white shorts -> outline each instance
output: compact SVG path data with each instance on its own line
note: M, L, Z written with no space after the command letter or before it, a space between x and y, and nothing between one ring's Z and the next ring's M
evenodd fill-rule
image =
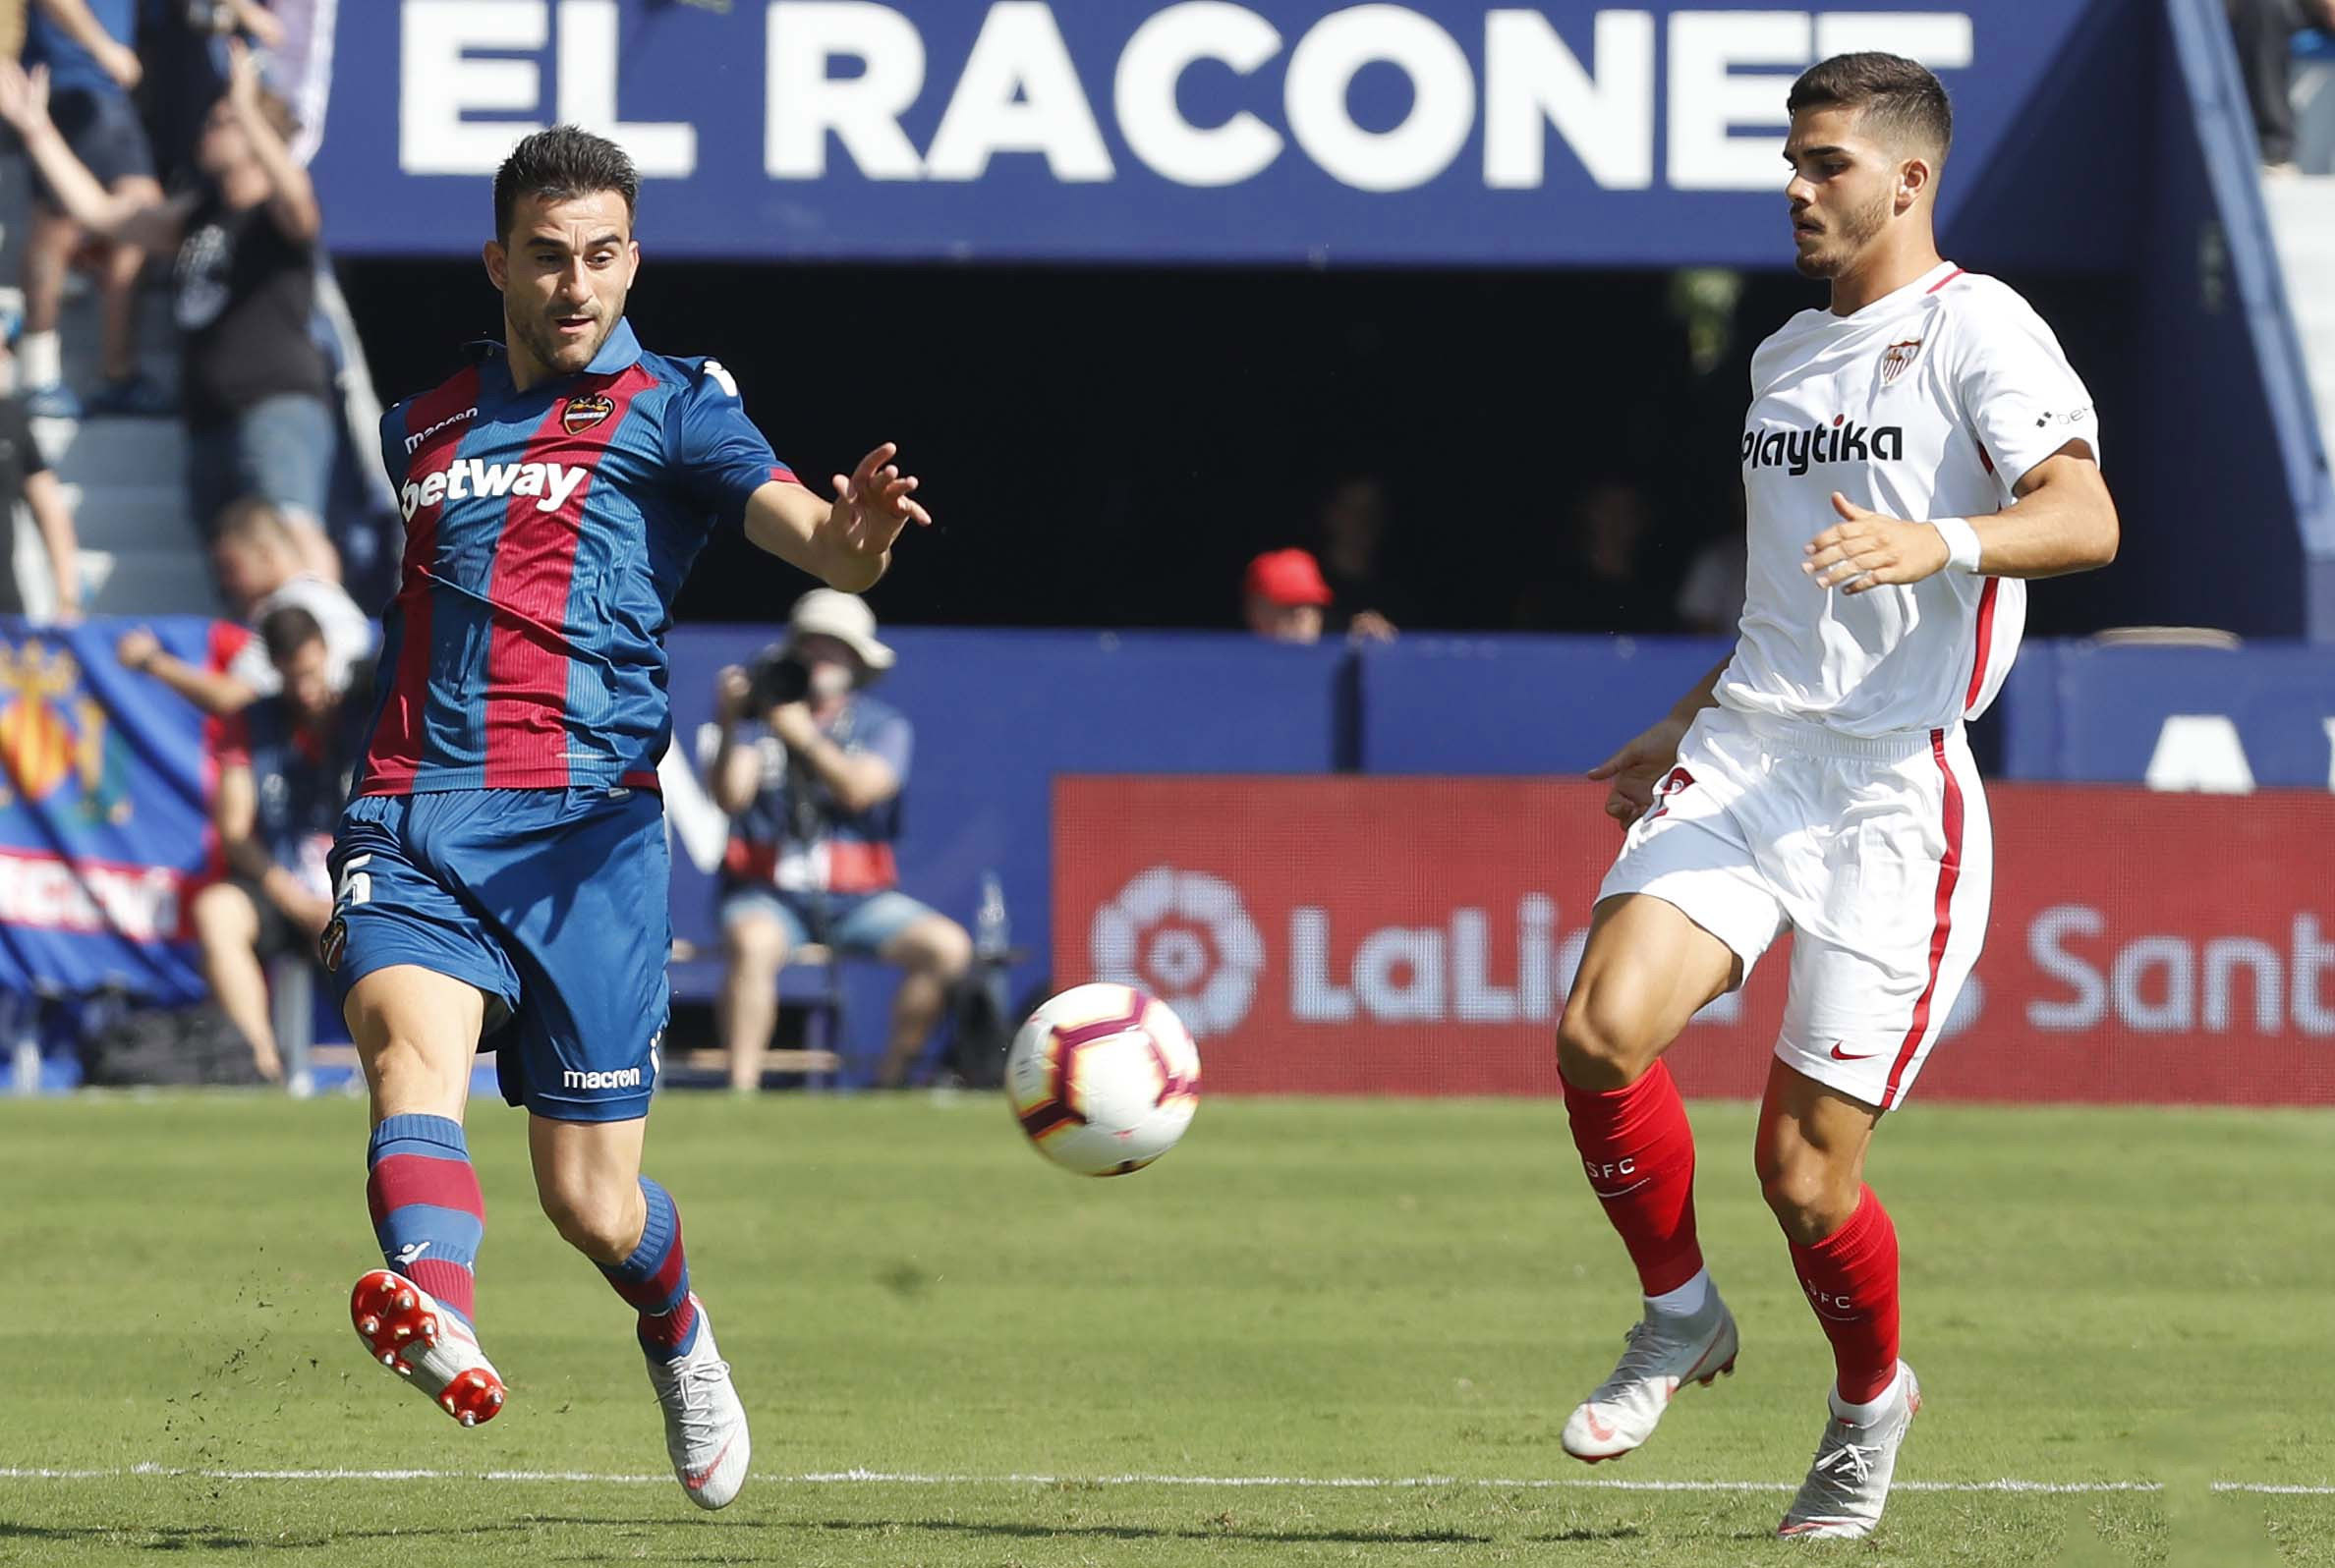
M1981 785L1961 729L1864 740L1815 726L1711 707L1697 716L1650 811L1631 829L1599 897L1644 892L1674 905L1740 957L1745 977L1778 934L1794 931L1788 1002L1775 1055L1789 1066L1868 1105L1887 1110L1905 1097L1938 1036L1983 945L1992 882L1991 825Z

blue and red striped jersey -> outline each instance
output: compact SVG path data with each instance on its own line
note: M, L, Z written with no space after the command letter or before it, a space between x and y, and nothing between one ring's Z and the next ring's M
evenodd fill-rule
M516 391L500 345L481 346L474 363L436 389L398 406L384 417L381 448L408 528L401 586L385 615L379 684L358 794L386 795L464 789L653 784L670 730L664 638L675 593L714 526L738 527L751 494L766 482L795 479L745 414L733 380L718 362L648 355L622 320L585 370Z

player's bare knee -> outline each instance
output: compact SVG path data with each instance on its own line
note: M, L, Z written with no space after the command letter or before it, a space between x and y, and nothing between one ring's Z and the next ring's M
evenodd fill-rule
M1657 1052L1641 1020L1625 1005L1617 1002L1610 987L1592 986L1576 990L1568 1000L1557 1032L1560 1072L1566 1082L1585 1091L1609 1091L1624 1087L1642 1074Z
M1845 1173L1814 1148L1803 1146L1790 1156L1761 1155L1759 1173L1763 1196L1789 1240L1800 1246L1813 1245L1839 1228L1854 1211L1859 1186L1852 1172Z
M637 1183L627 1186L601 1181L582 1173L539 1180L539 1200L543 1211L561 1237L581 1253L598 1262L620 1262L639 1242L641 1220Z
M460 1120L467 1093L468 1060L457 1069L441 1060L418 1037L393 1032L373 1042L359 1042L359 1055L376 1114L383 1117L402 1114L430 1114Z

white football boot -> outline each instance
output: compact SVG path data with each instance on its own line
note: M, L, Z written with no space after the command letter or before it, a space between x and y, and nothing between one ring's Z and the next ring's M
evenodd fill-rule
M1777 1532L1780 1538L1859 1540L1869 1536L1880 1521L1892 1481L1895 1462L1910 1423L1921 1407L1920 1387L1911 1369L1902 1362L1882 1411L1869 1423L1859 1425L1843 1414L1837 1388L1828 1396L1829 1416L1809 1473Z
M1569 1455L1591 1464L1623 1456L1642 1444L1652 1433L1679 1388L1689 1381L1707 1387L1721 1374L1734 1372L1738 1341L1736 1320L1713 1286L1700 1311L1684 1316L1649 1310L1627 1335L1627 1348L1612 1375L1572 1412L1562 1432L1562 1445Z
M703 1303L691 1295L697 1314L696 1337L690 1352L670 1362L648 1361L649 1375L663 1410L668 1453L677 1478L692 1502L708 1510L722 1508L736 1497L747 1476L751 1449L746 1413L733 1385L728 1363L720 1359Z
M505 1384L480 1349L474 1333L458 1315L444 1309L418 1284L385 1268L363 1274L352 1291L350 1308L352 1324L373 1360L404 1376L463 1427L475 1427L494 1418L506 1400Z

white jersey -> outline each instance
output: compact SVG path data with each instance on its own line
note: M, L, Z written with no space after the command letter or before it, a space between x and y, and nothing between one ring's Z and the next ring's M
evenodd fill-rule
M1802 569L1807 542L1841 519L1829 500L1835 489L1866 509L1907 521L1992 515L2014 502L2014 487L2032 467L2075 439L2100 450L2092 401L2047 325L2012 288L1946 263L1846 317L1816 308L1796 314L1752 357L1752 400L1741 443L1748 529L1746 593L1737 647L1715 692L1721 705L1740 711L1817 723L1845 736L1873 737L1913 730L1951 730L1988 706L2009 672L2024 623L2025 584L1947 569L1915 585L1875 588L1854 595L1819 588Z

